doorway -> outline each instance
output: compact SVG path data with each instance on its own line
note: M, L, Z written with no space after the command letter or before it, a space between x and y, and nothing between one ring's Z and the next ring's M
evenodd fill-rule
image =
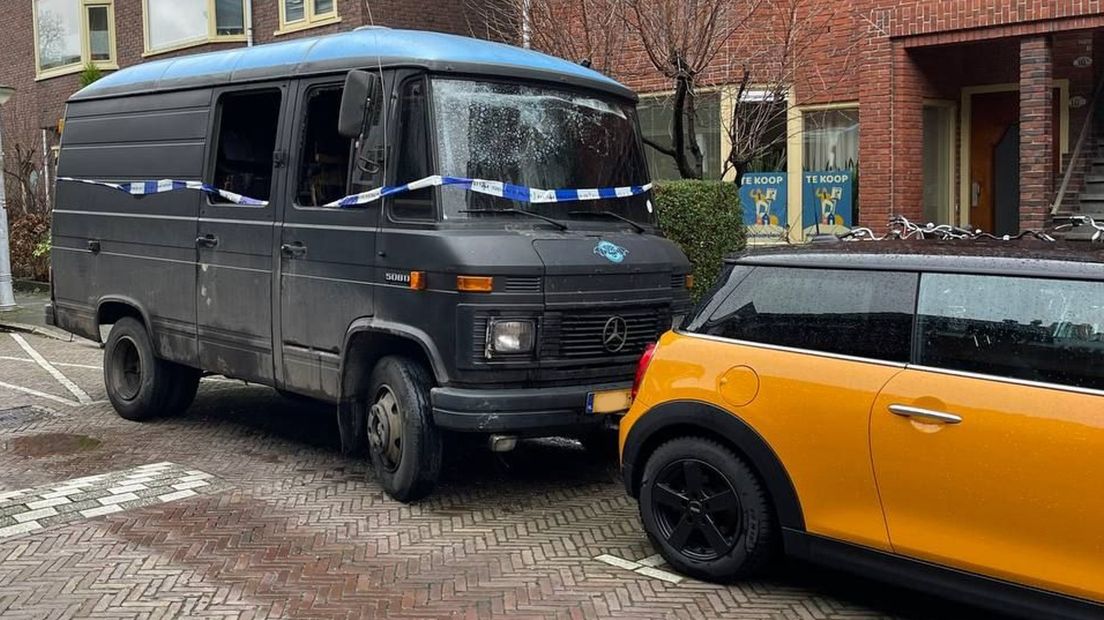
M996 234L1014 234L1019 231L997 230L997 211L1005 215L1000 223L1007 225L1009 219L1006 215L1011 207L1008 203L1013 196L1016 201L1016 224L1018 228L1018 194L1019 160L1018 141L1015 149L1008 149L1013 135L1018 138L1019 110L1019 91L1005 92L981 93L973 96L971 109L970 156L970 191L969 210L971 227ZM1014 175L1016 183L1015 191L1009 191Z

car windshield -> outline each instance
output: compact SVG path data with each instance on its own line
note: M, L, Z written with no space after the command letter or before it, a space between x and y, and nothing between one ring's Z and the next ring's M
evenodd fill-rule
M438 79L433 82L434 114L441 175L502 182L543 189L579 189L643 185L648 182L647 169L637 132L636 114L632 105L586 93L515 83ZM444 218L459 219L494 210L519 209L563 220L600 222L602 218L617 222L606 212L651 225L653 217L649 194L578 202L532 204L445 187L441 192Z

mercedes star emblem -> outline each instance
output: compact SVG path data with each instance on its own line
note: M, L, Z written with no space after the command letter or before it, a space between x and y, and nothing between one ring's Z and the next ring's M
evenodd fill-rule
M628 327L625 319L619 316L613 316L606 321L602 335L604 348L611 353L617 353L623 349L627 342L628 336Z

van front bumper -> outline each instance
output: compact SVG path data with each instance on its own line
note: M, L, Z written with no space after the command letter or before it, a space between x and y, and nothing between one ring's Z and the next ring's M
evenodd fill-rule
M587 411L588 399L591 394L610 390L629 389L632 383L622 382L609 384L542 388L502 389L434 388L431 392L434 420L438 427L455 431L518 434L528 436L543 436L589 430L606 422L613 413L594 414Z

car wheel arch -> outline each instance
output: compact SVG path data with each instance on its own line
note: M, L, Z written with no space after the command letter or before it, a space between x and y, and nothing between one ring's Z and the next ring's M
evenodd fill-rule
M672 401L655 406L638 418L627 436L622 454L626 490L634 497L638 498L646 459L654 450L667 441L676 437L697 436L718 441L736 451L757 473L768 490L780 527L805 532L804 516L793 482L778 456L762 436L738 416L713 404L696 401Z

